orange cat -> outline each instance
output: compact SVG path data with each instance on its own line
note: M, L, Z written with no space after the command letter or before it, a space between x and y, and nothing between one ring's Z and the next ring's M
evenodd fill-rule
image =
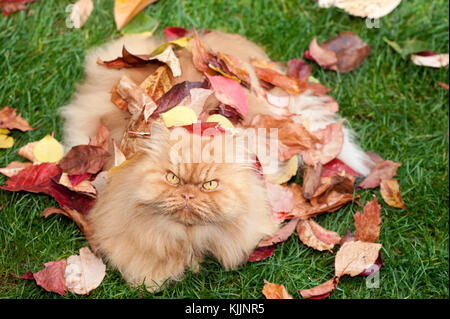
M227 269L232 269L245 262L260 240L276 231L278 227L272 217L264 183L252 163L211 163L203 161L196 163L175 162L169 154L175 142L169 138L171 132L161 123L154 120L150 137L140 146L138 152L119 168L115 169L89 215L93 228L93 239L101 254L132 284L144 283L151 292L160 289L168 282L182 278L186 269L196 269L204 256L213 256ZM139 83L155 69L151 66L137 69L113 70L97 65L96 61L98 57L104 60L113 59L120 55L123 44L131 52L137 54L148 54L162 42L139 37L125 37L93 51L87 56L85 81L79 86L72 102L61 110L66 121L64 129L66 147L89 143L89 137L94 136L99 121L103 122L111 132L111 137L120 142L130 117L128 113L121 110L111 103L110 91L124 73ZM249 70L250 76L255 76L249 63L251 58L269 59L263 50L255 44L240 36L218 32L210 32L201 38L214 51L230 54L239 58ZM297 121L307 120L312 131L339 120L335 114L321 107L323 97L313 95L307 91L292 99L289 110L297 115ZM338 158L360 173L368 174L373 164L353 141L351 130L344 128L344 146ZM193 67L191 54L182 49L178 54L182 69L182 75L174 80L176 84L185 81L203 81L204 76ZM254 91L246 90L249 106L248 120L260 113L270 114L270 106L258 98ZM203 137L201 141L201 151L205 149L212 138ZM230 145L221 144L216 151L226 154ZM191 134L185 141L193 139Z

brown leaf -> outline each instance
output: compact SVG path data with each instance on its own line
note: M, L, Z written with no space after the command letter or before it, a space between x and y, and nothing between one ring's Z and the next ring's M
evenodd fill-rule
M398 181L395 179L390 179L386 180L382 180L380 184L380 192L384 200L389 206L393 207L406 209L406 208L405 204L404 204L400 194Z
M105 151L109 151L109 137L110 133L108 128L101 122L103 121L99 121L99 123L97 127L96 136L93 137L90 142L90 145L102 147Z
M355 276L363 272L371 266L375 264L382 246L381 244L358 241L345 242L336 254L335 261L335 275L338 277L345 275Z
M326 229L321 226L311 219L300 221L297 225L297 232L300 239L304 244L315 249L320 251L327 250L331 252L335 244L338 244L342 238L337 233Z
M172 88L173 77L172 73L167 65L164 65L159 67L151 74L139 85L153 100L153 101L157 101Z
M103 167L110 154L101 147L92 145L77 145L72 148L59 163L59 167L63 170L62 171L70 175L77 175L86 173L95 174L99 172Z
M210 50L206 48L204 44L199 37L195 27L193 28L194 34L194 43L192 49L192 60L194 65L196 69L202 72L208 72L210 69L208 65L212 63L217 64L216 60L217 60L216 56Z
M293 299L291 295L289 294L284 286L285 285L279 284L271 283L264 279L264 286L262 292L266 298L267 299Z
M71 181L70 181L67 173L63 173L60 178L58 182L59 184L64 186L71 190L72 191L84 194L88 196L95 197L96 195L96 191L90 181L86 180L81 181L81 182L76 185L72 185Z
M313 132L319 141L318 143L314 143L311 148L308 149L301 152L303 157L303 161L308 165L315 166L320 163L324 165L326 164L338 156L341 152L344 139L343 128L343 119L341 121L327 125L324 129L320 129Z
M333 277L333 278L315 287L308 289L299 289L299 292L303 298L320 299L327 297L337 286L339 279L339 277Z
M204 88L205 84L201 82L196 82L184 81L175 85L160 98L157 103L158 104L157 108L154 113L156 114L160 114L168 111L174 107L178 105L190 94L190 90L194 88Z
M396 175L398 169L402 164L388 160L384 160L375 164L376 165L372 170L368 176L359 184L358 188L362 188L365 189L370 188L374 188L379 186L382 180L387 180L392 179L392 177Z
M4 168L0 168L0 173L1 173L9 177L11 177L15 175L20 171L25 168L29 167L29 166L33 165L32 163L28 162L23 163L23 162L14 161L10 163L5 167Z
M238 58L234 56L227 54L219 52L217 54L217 58L222 62L223 62L232 75L236 76L242 83L240 83L246 86L249 87L251 82L249 73L248 72L244 67L242 61Z
M293 95L299 94L305 90L307 85L306 81L300 81L297 79L281 73L276 67L273 62L269 61L256 59L252 59L251 63L254 69L255 73L259 79L280 88Z
M294 231L299 220L300 219L296 218L291 220L282 227L282 228L269 238L266 239L259 243L258 247L264 247L269 246L286 241L291 235Z
M9 106L5 106L1 111L0 109L0 128L15 129L17 129L23 131L33 130L33 129L28 123L20 114L18 116L16 113L16 109L9 108Z
M380 214L380 206L377 201L376 197L374 196L373 200L365 204L362 216L359 211L354 214L355 226L356 230L355 235L355 239L366 242L376 242L379 236L381 219Z
M347 31L330 40L318 45L316 39L314 38L309 47L309 51L305 52L305 57L313 60L325 69L336 70L343 74L359 67L371 52L371 48L365 43L354 33Z
M304 166L303 169L303 197L307 199L312 198L316 191L319 187L321 185L321 181L322 165L319 163L315 168L312 166Z
M256 128L266 128L266 134L270 134L270 128L274 128L278 130L279 152L279 160L284 161L288 160L293 156L312 147L313 144L319 142L318 138L307 130L302 124L296 123L289 117L272 116L263 114L258 114L253 119L250 126Z
M292 77L290 78L295 78L301 81L307 81L311 73L311 65L306 64L306 62L301 59L297 58L293 59L292 59L287 62L287 76Z

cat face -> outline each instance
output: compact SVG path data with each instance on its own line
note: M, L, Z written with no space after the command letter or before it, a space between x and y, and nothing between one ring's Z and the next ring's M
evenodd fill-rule
M168 132L158 132L148 146L148 151L141 153L133 160L132 168L134 172L129 174L128 178L135 180L128 185L134 184L136 205L140 216L161 215L166 216L172 220L187 225L217 223L225 221L229 221L243 213L251 205L252 191L262 183L254 165L250 163L225 162L222 156L228 152L227 147L223 141L216 143L217 137L203 137L197 140L197 145L195 149L193 139L198 137L186 132L181 146L180 139L174 140L168 139ZM209 153L214 158L214 152L220 152L218 162L200 161L192 163L188 160L172 157L171 152L178 147L188 152L192 158L195 152ZM211 145L216 145L215 149L211 150Z

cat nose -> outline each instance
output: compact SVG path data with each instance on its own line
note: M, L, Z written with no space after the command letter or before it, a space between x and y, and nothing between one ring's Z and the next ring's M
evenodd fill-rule
M181 196L187 200L189 200L195 197L194 196L192 193L182 193Z

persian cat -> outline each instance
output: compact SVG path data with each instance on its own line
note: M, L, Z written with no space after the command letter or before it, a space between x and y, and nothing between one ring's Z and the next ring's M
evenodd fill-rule
M213 256L227 269L235 268L247 260L249 255L262 239L274 233L278 228L277 223L273 220L264 182L254 165L246 163L191 163L175 162L169 154L174 142L169 138L170 132L164 125L155 121L151 133L128 160L110 176L88 217L93 229L93 241L99 252L129 283L137 285L144 283L149 291L161 290L168 282L181 279L187 269L197 270L204 256ZM112 60L121 55L122 46L134 54L147 54L159 46L163 41L135 36L127 36L93 50L86 57L86 75L83 83L78 86L74 97L70 104L62 108L61 114L65 120L64 139L66 148L81 144L87 144L95 134L99 121L108 127L111 137L120 142L129 121L129 114L121 110L111 102L111 90L124 73L137 83L141 83L156 67L150 66L132 69L108 69L97 64L97 59ZM239 35L212 31L201 36L202 41L212 50L232 55L242 60L251 76L255 76L250 63L250 58L269 59L261 47ZM332 112L320 106L325 102L322 97L313 95L307 91L294 98L288 109L297 115L299 121L307 120L312 132L340 119ZM366 176L374 164L353 140L351 129L344 128L344 142L342 150L338 158L355 170ZM181 65L182 75L174 79L175 84L185 81L204 81L204 76L192 65L192 55L186 50L178 50L177 54ZM252 91L246 89L249 107L248 120L258 114L271 114L270 107ZM208 138L201 138L201 148L206 147ZM227 146L223 144L219 151L227 153Z

